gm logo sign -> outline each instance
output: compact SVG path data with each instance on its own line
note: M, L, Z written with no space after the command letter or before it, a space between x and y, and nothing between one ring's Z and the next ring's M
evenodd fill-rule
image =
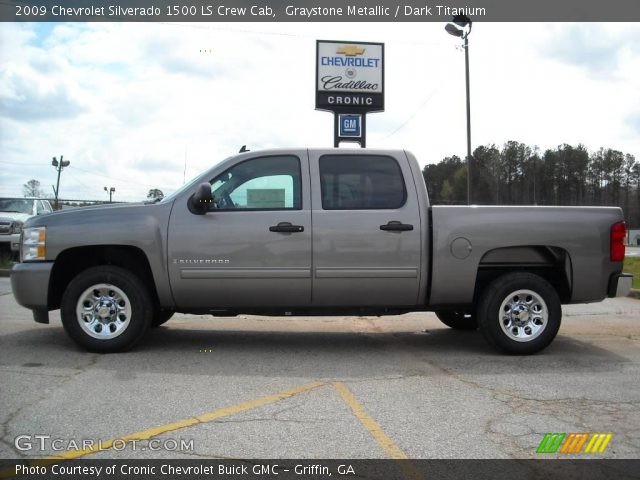
M539 454L549 453L574 454L584 453L597 454L603 454L613 436L612 433L586 433L549 433L545 434L536 451Z
M362 135L362 115L348 114L339 114L339 137L347 137L360 138Z

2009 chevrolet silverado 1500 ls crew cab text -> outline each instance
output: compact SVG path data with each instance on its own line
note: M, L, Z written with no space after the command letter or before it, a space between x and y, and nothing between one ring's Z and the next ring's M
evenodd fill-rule
M60 308L64 328L75 341L89 350L108 352L131 348L149 328L166 322L174 312L232 314L393 314L414 311L434 311L447 326L459 329L479 329L490 344L506 353L529 354L545 348L555 338L561 323L561 303L594 302L629 292L632 277L623 273L625 226L620 208L431 206L419 166L410 152L385 150L293 149L243 153L222 162L159 203L85 208L35 217L25 223L21 243L21 263L15 265L10 279L17 302L33 311L35 321L48 323L48 311Z

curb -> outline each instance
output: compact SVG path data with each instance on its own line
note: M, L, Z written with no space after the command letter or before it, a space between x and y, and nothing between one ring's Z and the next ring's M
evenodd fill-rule
M11 273L11 269L0 269L0 277L9 277Z

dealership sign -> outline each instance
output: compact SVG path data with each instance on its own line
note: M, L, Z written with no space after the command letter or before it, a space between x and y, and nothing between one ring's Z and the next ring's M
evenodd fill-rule
M384 43L370 43L318 40L316 51L316 109L344 113L360 113L384 111Z

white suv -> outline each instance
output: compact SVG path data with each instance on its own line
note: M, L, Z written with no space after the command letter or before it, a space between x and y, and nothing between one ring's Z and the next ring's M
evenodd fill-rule
M20 235L23 223L29 218L33 216L52 212L53 210L49 200L36 198L0 198L0 247L6 248L9 243L11 251L18 251L19 247Z

